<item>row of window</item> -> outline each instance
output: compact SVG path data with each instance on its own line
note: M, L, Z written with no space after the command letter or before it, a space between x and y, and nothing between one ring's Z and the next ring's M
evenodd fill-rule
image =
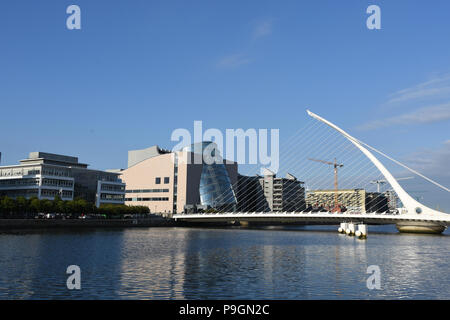
M50 168L44 168L42 169L42 173L43 175L60 176L68 177L70 176L70 172L67 170L61 170Z
M41 173L41 170L38 168L12 168L8 169L4 169L0 170L0 176L19 176L32 175L36 175ZM60 176L69 177L70 175L70 171L68 170L64 170L49 168L43 168L42 170L42 174L47 175L56 176Z
M147 193L164 192L169 192L169 189L135 189L133 190L126 190L126 193Z
M151 198L125 198L125 201L167 201L170 199L167 197L155 197Z
M0 196L6 196L12 197L14 198L22 196L27 198L38 195L38 189L30 189L26 190L0 190Z
M173 193L173 212L177 212L177 193L178 175L178 156L175 152L174 155L174 174Z
M41 191L41 196L50 197L54 197L58 195L59 195L63 198L72 198L73 193L72 192L72 191L63 190L61 195L61 193L57 190L43 189Z
M100 181L119 182L121 182L117 175L113 174L109 174L101 173L100 177L99 178Z
M112 191L119 192L124 191L125 187L122 185L103 184L102 184L101 189L103 191Z
M31 167L33 168L13 168L1 169L0 172L0 176L22 176L29 175L40 174L40 170L39 168L35 168Z
M161 184L161 177L156 177L155 180L155 184ZM164 184L169 184L170 180L170 178L168 177L164 177Z
M0 187L3 186L11 186L30 185L39 185L39 179L35 178L36 179L16 179L0 180Z
M124 196L121 194L111 194L101 193L100 199L105 200L122 201L124 200Z
M69 180L64 180L52 179L44 178L42 181L42 185L50 186L67 187L72 187L73 185L73 181Z

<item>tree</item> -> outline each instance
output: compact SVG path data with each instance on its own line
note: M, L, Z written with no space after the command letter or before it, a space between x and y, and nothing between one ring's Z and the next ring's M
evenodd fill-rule
M59 213L63 213L63 214L67 213L66 210L66 205L67 201L61 201L63 200L59 201L58 201L55 203L54 204L55 211L57 211Z
M30 199L30 203L29 207L31 212L34 213L38 213L42 210L40 210L41 206L40 205L40 200L36 197L34 197Z
M12 199L6 196L2 199L1 203L2 211L4 215L11 216L15 210L15 201Z
M53 200L43 199L41 200L35 197L28 199L24 197L18 197L15 200L6 196L0 198L0 217L10 217L14 215L28 217L28 213L60 213L69 214L73 216L81 214L100 214L109 217L120 217L126 215L148 214L150 211L148 207L144 206L132 206L112 204L103 204L98 208L91 202L89 202L82 198L78 198L70 201L63 201L58 194Z
M16 215L27 216L27 215L29 211L29 202L25 197L21 196L15 200L15 213Z
M43 213L52 213L54 210L53 201L46 199L42 199L40 203L40 208Z
M84 214L88 213L88 204L86 200L82 199L78 199L73 201L74 207L74 213L80 214Z
M72 217L76 214L76 210L74 201L67 201L65 204L65 213L72 216Z

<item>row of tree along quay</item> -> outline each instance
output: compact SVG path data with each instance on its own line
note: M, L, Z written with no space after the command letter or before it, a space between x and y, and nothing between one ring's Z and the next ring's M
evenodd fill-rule
M51 200L34 197L28 199L24 197L18 197L15 199L5 196L0 197L0 219L36 219L40 218L47 219L70 219L85 218L108 219L137 218L143 218L148 217L150 212L148 207L144 206L131 206L115 204L102 204L99 208L92 203L80 198L72 200L63 200L58 196Z

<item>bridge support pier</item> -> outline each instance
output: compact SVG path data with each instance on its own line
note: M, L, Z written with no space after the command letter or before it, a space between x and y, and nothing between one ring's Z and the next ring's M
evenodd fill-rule
M396 225L397 230L402 233L411 233L432 234L441 234L447 227L436 223L428 222L411 222L408 221L404 222L398 222Z
M346 233L346 231L348 227L348 223L340 223L340 227L338 228L338 232L341 233Z
M358 229L355 233L355 234L358 238L363 239L367 238L368 230L368 226L365 224L360 224L358 225Z
M346 234L351 236L355 235L355 230L356 232L355 225L354 223L348 223L348 224L347 228L345 232L346 232Z

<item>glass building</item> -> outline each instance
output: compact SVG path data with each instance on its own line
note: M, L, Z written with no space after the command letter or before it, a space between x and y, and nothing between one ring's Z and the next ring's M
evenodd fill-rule
M197 154L201 154L202 168L199 186L200 204L211 207L220 210L235 211L237 202L234 190L227 170L216 144L212 142L199 142L183 149L185 151Z

